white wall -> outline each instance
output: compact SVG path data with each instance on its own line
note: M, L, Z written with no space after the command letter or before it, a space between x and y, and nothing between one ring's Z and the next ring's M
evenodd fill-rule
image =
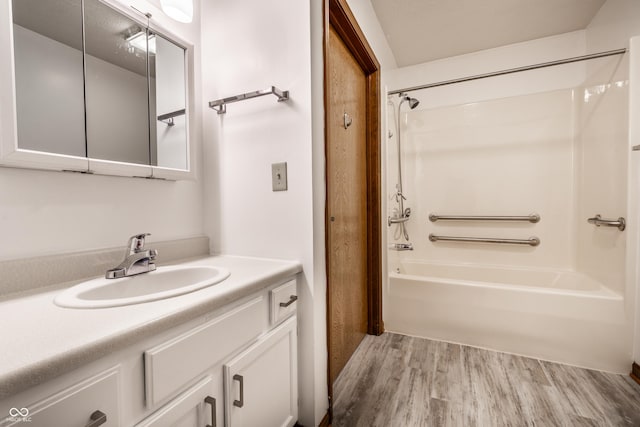
M636 118L640 112L640 82L638 78L640 74L640 60L638 38L640 34L640 3L636 0L608 0L599 11L587 28L586 32L587 44L590 51L613 49L624 47L631 48L631 52L625 55L620 65L613 75L614 80L629 79L629 111L627 119L629 125L628 142L630 147L640 144L640 128ZM631 317L635 316L635 325L633 354L635 362L640 363L640 295L638 291L638 269L640 253L638 246L640 231L638 226L640 219L640 213L638 206L640 199L640 165L637 153L631 153L628 157L628 171L629 181L627 207L628 205L628 219L626 255L627 266L626 273L626 291L627 315ZM635 42L632 46L629 39L636 36ZM619 116L615 121L620 121Z
M628 239L630 243L627 247L627 259L636 261L635 266L632 262L628 262L627 275L629 279L627 286L627 295L635 295L635 304L631 303L630 312L635 313L635 327L633 343L633 358L636 363L640 363L640 314L638 309L640 305L640 291L638 291L638 267L640 263L637 259L639 250L637 243L640 235L638 224L640 220L640 210L638 206L640 191L640 158L632 153L629 157L629 174L630 178L629 187L629 217L632 227L629 232L635 237ZM629 90L630 102L629 117L638 117L640 113L640 79L636 76L640 75L640 36L634 36L630 45L631 50L630 57L630 75L635 77L631 77ZM631 119L629 131L629 145L632 147L640 144L640 121Z
M324 329L322 310L324 298L315 286L312 173L311 40L311 15L310 2L295 0L264 2L260 0L236 0L232 2L217 0L203 2L202 21L203 92L205 102L274 86L290 92L290 100L279 104L274 96L262 97L228 105L226 115L217 115L213 109L204 114L206 221L206 229L211 238L212 251L226 253L301 260L304 269L303 278L299 286L299 344L300 422L305 425L317 425L327 409L326 377L316 375L326 370L326 337L316 332ZM288 191L274 193L271 188L271 163L287 162Z
M404 206L412 209L411 219L406 227L415 249L411 252L390 252L390 259L400 256L449 263L473 263L544 267L569 268L573 262L572 216L573 208L573 92L566 89L402 113L403 194L408 198ZM430 233L438 235L499 237L523 240L536 235L542 242L539 247L434 243L427 239ZM537 212L542 218L541 223L473 223L429 222L430 213L446 215L526 215ZM399 240L398 226L388 228L392 240ZM390 184L395 185L396 179L390 179ZM389 188L390 195L396 189Z
M573 32L444 59L388 71L386 75L386 83L390 91L394 90L480 74L582 55L585 51L585 31ZM584 69L579 63L556 67L546 68L525 73L518 73L492 78L412 92L411 95L420 99L420 109L474 102L573 87L584 80ZM393 101L398 97L392 96Z
M380 65L383 75L385 70L397 68L396 60L392 52L370 0L347 0L348 5L357 21L369 44L373 50Z
M629 217L627 202L628 171L627 164L630 153L628 137L629 124L628 95L628 60L627 55L592 61L587 65L587 78L584 84L575 90L576 121L575 126L575 158L576 176L575 191L577 198L575 218L576 244L576 269L594 278L620 293L625 293L625 274L627 242L635 225L632 220L631 228L621 232L615 228L595 227L587 222L587 218L593 217L598 214L605 218ZM629 259L631 263L635 265L635 260Z
M412 219L407 225L409 236L416 249L412 252L388 251L390 268L395 268L400 257L419 258L449 262L513 263L517 265L565 267L572 264L569 219L555 220L559 214L573 209L571 192L573 176L573 114L571 89L584 80L584 68L576 64L411 92L421 104L411 112L405 103L401 114L403 154L403 189L408 198L404 206L413 208ZM570 33L388 71L386 77L387 87L391 90L580 55L584 53L585 37L583 30ZM460 235L466 233L470 235L486 233L513 238L527 238L536 234L543 242L539 248L469 247L430 243L427 238L429 233ZM543 218L539 224L525 226L482 224L460 229L460 224L430 223L428 213L482 215L499 214L525 215L538 212ZM383 199L385 216L391 215L397 205L393 197L397 180L397 133L392 110L386 116L393 138L386 138L387 168L387 197ZM548 186L540 178L555 177L553 197L546 198ZM388 242L400 241L397 226L387 228ZM393 315L383 305L385 322L393 328ZM392 95L393 109L397 108L398 98Z
M124 246L128 236L145 231L153 234L151 241L203 235L202 185L200 177L195 181L169 182L139 179L101 176L91 176L68 173L0 168L0 235L4 244L0 246L0 260L6 260L48 254L107 247ZM197 20L190 24L180 24L173 21L145 0L133 0L122 3L127 5L131 4L142 10L149 10L158 23L193 43L199 43L201 23ZM194 150L201 150L201 122L202 102L200 86L200 73L196 72L191 81L191 89L195 94L193 121L195 133L191 135ZM199 59L196 55L195 69L200 70ZM197 17L199 6L196 1L195 12ZM201 168L195 164L196 171Z
M627 117L611 116L602 118L608 125L607 129L610 135L619 135L626 130L619 129L621 123L628 124L627 168L629 176L627 205L628 218L626 254L625 297L627 317L635 317L635 329L633 343L633 357L636 363L640 363L640 302L638 267L640 263L640 252L638 246L640 239L640 210L638 206L640 199L640 163L638 163L638 154L630 151L630 147L640 144L640 128L635 118L640 114L640 59L638 37L640 33L640 3L636 0L607 0L586 29L587 48L590 53L610 49L631 48L631 52L624 55L615 71L605 70L611 77L611 81L628 82L629 111ZM616 88L608 90L609 98L618 96ZM635 41L632 45L629 40L635 36ZM607 96L605 91L601 95Z

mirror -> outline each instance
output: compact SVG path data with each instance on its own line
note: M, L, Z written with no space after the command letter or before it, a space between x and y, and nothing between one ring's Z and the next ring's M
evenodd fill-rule
M85 69L87 156L91 158L139 164L150 164L148 105L149 101L148 93L146 28L140 27L136 22L97 0L84 0L85 10Z
M22 149L124 163L187 170L189 165L188 159L186 91L186 49L138 20L99 0L12 0L16 89L17 130L18 148ZM83 47L83 18L84 22L84 52Z
M80 0L13 0L13 24L18 146L23 149L82 157L86 157L84 118L84 89L82 41L82 8Z
M153 108L150 109L150 122L156 124L151 126L151 141L153 141L151 153L151 165L177 169L186 169L188 164L187 159L186 89L185 50L158 34L149 32L149 46L155 46L155 50L150 48L149 55L151 83L150 97Z

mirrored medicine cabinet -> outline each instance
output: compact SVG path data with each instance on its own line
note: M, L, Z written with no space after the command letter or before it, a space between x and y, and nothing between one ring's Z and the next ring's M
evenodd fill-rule
M1 25L0 50L3 59L0 66L2 106L0 113L0 163L9 166L131 176L177 179L192 178L190 169L188 72L192 49L190 45L156 26L147 17L112 0L0 0L6 10L0 10L0 19L11 21Z

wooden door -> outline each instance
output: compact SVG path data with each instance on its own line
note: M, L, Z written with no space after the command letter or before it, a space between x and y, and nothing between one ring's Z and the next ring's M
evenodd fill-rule
M326 55L327 63L327 120L326 124L327 140L326 154L327 208L328 325L329 367L329 382L331 386L367 332L367 107L367 77L359 64L332 25L330 25Z

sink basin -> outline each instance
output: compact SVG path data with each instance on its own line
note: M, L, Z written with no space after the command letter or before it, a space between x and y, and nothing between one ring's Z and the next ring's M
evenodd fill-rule
M143 303L178 296L220 283L230 275L229 271L223 268L206 266L169 266L165 267L159 267L154 271L133 276L117 279L98 278L81 283L62 292L55 297L54 303L60 307L73 308L104 308Z

